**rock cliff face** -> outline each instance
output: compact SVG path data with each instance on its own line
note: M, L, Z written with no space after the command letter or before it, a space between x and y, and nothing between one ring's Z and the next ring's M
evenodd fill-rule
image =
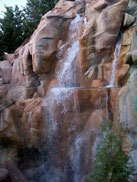
M85 182L86 178L90 173L91 167L95 158L96 146L100 139L100 132L99 127L101 123L113 119L118 127L120 122L124 130L125 139L123 145L125 152L130 153L137 170L137 71L136 67L137 63L137 4L136 0L78 0L74 1L60 0L52 11L43 16L37 28L26 44L19 47L13 55L6 55L4 61L0 62L0 157L0 168L6 168L2 174L10 181L15 182L54 182Z

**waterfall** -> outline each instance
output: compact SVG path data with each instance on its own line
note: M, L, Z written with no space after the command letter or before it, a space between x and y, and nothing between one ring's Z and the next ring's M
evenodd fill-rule
M57 78L57 82L55 86L49 90L49 97L47 100L47 95L45 98L47 104L49 99L49 101L50 106L56 99L57 104L58 104L62 103L63 105L64 110L61 112L65 112L66 109L65 108L64 100L70 96L71 96L72 92L72 90L71 88L75 86L75 81L74 74L76 66L76 59L79 52L79 41L77 37L77 30L78 24L82 19L78 13L75 18L71 21L69 28L68 36L68 40L66 44L65 42L60 48L60 50L57 56L60 60L58 64L56 72ZM52 107L51 105L50 107L49 107L51 110L50 112L52 112ZM67 46L66 50L63 49ZM53 117L52 115L52 120L54 120Z
M28 115L28 120L30 125L30 129L32 129L33 120L32 119L32 112L29 112Z
M65 103L64 104L65 99L72 95L71 87L75 86L74 85L74 79L75 65L75 61L79 51L79 42L77 38L77 31L78 23L83 19L80 17L81 16L77 14L76 16L71 22L69 27L68 38L69 41L61 46L60 50L57 56L59 59L60 57L59 65L56 71L57 77L57 82L55 86L49 90L48 94L45 96L43 106L47 107L49 118L47 118L49 121L50 126L49 127L49 135L53 135L55 132L57 128L57 123L54 117L53 105L56 103L59 104L57 105L62 104L63 105L63 109L61 114L66 112ZM65 56L64 53L64 47L67 46L67 48L65 51Z
M74 167L73 172L74 170L74 182L80 182L81 180L81 171L82 155L82 148L83 148L85 143L85 139L84 136L78 136L76 139L75 143L74 144L74 149L73 147L74 152L73 167Z
M98 145L99 144L101 140L101 136L99 132L95 131L94 130L95 136L95 140L93 146L92 152L93 160L91 161L95 162L96 158L96 154Z
M75 94L73 97L73 91L76 87L75 71L76 69L76 61L79 51L78 29L78 24L83 22L81 21L84 20L84 24L85 24L85 20L86 19L82 18L78 13L75 18L71 21L69 28L68 34L68 38L60 48L60 50L57 55L57 56L59 60L57 67L55 71L57 79L57 81L53 88L50 88L44 98L43 105L43 110L47 131L45 131L45 135L48 136L46 142L48 146L49 154L48 159L52 158L52 160L48 162L51 167L52 171L52 176L48 175L51 171L46 171L45 181L51 182L50 181L68 182L65 175L65 169L62 173L60 168L57 169L56 163L54 166L55 161L53 156L57 156L59 159L59 152L56 148L58 144L58 140L59 124L61 128L61 126L56 119L56 114L58 114L63 118L67 112L67 108L66 104L68 103L70 98L73 100L74 105L72 109L76 114L78 114L75 105L76 100L75 99ZM72 178L73 182L79 182L81 181L80 176L81 178L80 172L81 174L80 168L81 170L81 160L82 150L85 140L83 137L78 137L76 134L75 138L76 137L72 143L72 149L74 154L73 157L74 160L72 166L71 166L74 174ZM69 155L66 152L66 156ZM62 122L64 122L63 120L62 118ZM66 166L63 167L66 168Z
M109 98L110 100L109 95L109 88L107 89L106 87L106 121L109 121L110 117L108 116L110 115L109 110Z
M92 148L92 162L94 163L96 159L96 154L98 145L100 142L101 138L101 134L96 128L92 128L92 130L91 130L94 136L94 142ZM94 113L94 117L95 116L98 114L98 110L100 110L102 106L102 97L100 97L96 100L95 105L95 107L96 109ZM101 117L100 116L99 120L103 119Z
M64 57L60 60L59 64L61 67L56 71L58 80L57 86L60 87L70 87L75 86L75 80L74 75L76 66L75 61L77 56L79 52L79 41L77 37L77 30L78 24L82 19L79 14L77 14L75 19L73 20L72 21L69 28L69 36L68 34L69 39L68 43L63 45L61 48L61 54L59 51L59 56L62 57L60 56ZM65 53L65 55L60 55L63 53L63 49L66 45L68 47Z
M53 138L53 134L54 134L57 128L57 123L55 119L54 118L54 113L53 109L54 101L53 95L52 95L48 94L50 95L45 96L43 103L44 109L44 113L47 113L45 120L49 122L47 122L48 130L48 138L50 139L50 143L51 142Z
M76 137L72 147L70 150L71 154L71 160L74 162L72 163L73 169L73 182L84 182L86 181L84 168L86 166L88 166L89 162L89 156L93 157L92 156L90 149L89 141L90 139L90 135L86 132L83 131L82 133L76 135ZM90 166L89 167L90 169Z
M120 54L121 46L122 36L120 35L115 48L114 55L114 59L112 63L112 71L110 81L108 85L105 87L110 88L113 87L111 88L115 87L115 82L116 72L118 59Z

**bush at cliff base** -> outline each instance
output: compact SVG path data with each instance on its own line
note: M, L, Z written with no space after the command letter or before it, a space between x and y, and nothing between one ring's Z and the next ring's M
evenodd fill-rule
M106 123L101 127L102 133L102 138L100 142L97 147L97 149L95 163L93 166L92 173L90 178L90 182L128 182L132 180L129 178L133 177L134 170L133 163L132 165L129 159L129 156L124 153L126 152L123 152L122 145L122 132L120 128L120 130L116 130L113 126L113 122L110 121Z

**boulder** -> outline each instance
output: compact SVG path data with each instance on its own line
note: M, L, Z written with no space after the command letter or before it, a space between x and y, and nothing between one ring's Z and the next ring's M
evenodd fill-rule
M11 79L11 75L12 67L10 62L8 61L1 61L0 64L0 73L1 71L0 76L2 78L2 82L3 84L7 84L10 83Z
M125 13L123 25L124 27L128 27L132 25L135 21L135 17L129 14Z
M12 62L12 61L14 58L14 54L10 54L6 53L4 54L4 58L2 59L7 60L10 62Z
M134 52L129 52L126 54L125 63L125 64L134 65L132 64L136 65L137 63L137 51L132 51Z

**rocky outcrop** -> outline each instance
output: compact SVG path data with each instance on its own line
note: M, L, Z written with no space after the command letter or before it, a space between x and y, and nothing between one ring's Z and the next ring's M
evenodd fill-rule
M83 37L83 43L85 46L83 47L85 54L84 58L87 59L82 62L84 63L83 68L84 70L88 70L88 77L90 80L90 82L95 79L92 75L96 73L96 78L97 80L101 80L103 85L104 85L108 84L108 80L106 77L102 77L106 74L104 73L100 78L101 72L106 72L106 68L109 71L108 64L113 58L113 56L114 48L118 39L118 35L120 31L120 29L122 25L124 15L124 11L126 8L128 1L119 1L109 6L109 4L103 1L98 1L98 3L95 1L92 6L87 10L91 12L90 13L89 15L87 11L87 16L89 20L85 29ZM96 67L96 71L93 71L94 67ZM113 18L115 17L120 17L118 18ZM111 72L110 74L109 72L109 76L110 77ZM91 73L94 72L93 74Z
M60 0L56 5L54 9L43 16L37 28L26 44L19 47L13 55L6 54L4 61L0 62L0 155L3 157L0 160L0 167L9 170L5 177L12 181L28 181L39 182L43 181L54 182L83 182L90 173L90 167L94 161L97 144L100 139L100 124L109 120L114 120L116 126L122 125L123 129L124 140L123 147L125 152L130 154L137 169L136 160L136 152L137 148L136 143L136 117L137 113L136 102L136 67L137 55L136 34L137 22L136 18L137 14L137 2L133 0L105 0L80 0L74 1Z

